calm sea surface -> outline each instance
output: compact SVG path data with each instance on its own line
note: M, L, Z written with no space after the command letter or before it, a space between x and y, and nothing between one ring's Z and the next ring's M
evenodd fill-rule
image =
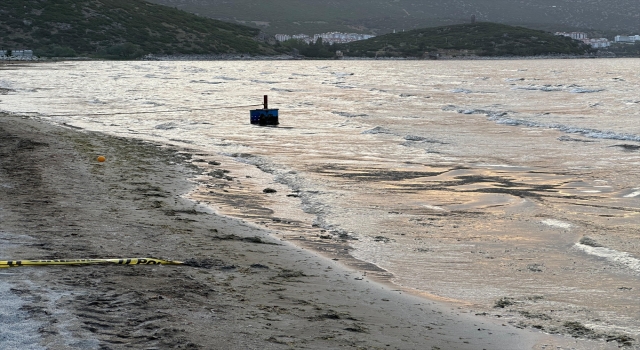
M222 214L234 216L310 240L348 242L353 256L394 273L394 283L516 319L522 315L548 315L523 319L526 324L544 323L552 332L553 322L578 321L596 330L640 335L640 146L640 60L633 59L590 60L406 61L77 62L35 65L0 71L0 87L9 91L0 97L0 110L40 117L50 122L186 148L203 160L221 162L219 166L205 164L209 171L228 169L229 180L203 174L192 196ZM249 125L249 105L260 105L264 94L269 95L270 107L280 109L280 126L276 128ZM519 313L493 308L495 301L508 296ZM277 193L263 194L265 187L276 189Z

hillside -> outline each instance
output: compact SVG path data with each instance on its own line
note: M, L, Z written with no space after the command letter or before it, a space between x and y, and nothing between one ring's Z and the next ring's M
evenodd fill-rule
M579 29L588 31L593 30L617 33L640 31L640 22L637 9L637 0L583 0L578 2L574 0L452 0L448 1L432 0L334 0L328 1L306 0L274 0L266 1L242 0L148 0L152 2L172 6L204 16L232 22L239 22L258 27L270 34L282 33L287 34L303 33L310 34L330 31L356 32L381 34L398 31L468 22L471 16L475 15L478 21L509 24L553 31Z
M270 54L272 50L254 39L259 33L258 29L197 16L183 11L138 0L1 0L0 7L0 46L6 49L34 49L37 55L61 56L86 55L111 58L135 58L147 53L160 54L214 54L231 53Z
M395 57L422 57L425 52L444 52L449 55L509 56L526 56L556 54L581 55L588 51L589 47L569 38L554 35L547 32L519 27L493 23L477 23L420 29L404 32L379 36L370 39L337 46L338 49L342 49L347 56L364 57L386 56Z

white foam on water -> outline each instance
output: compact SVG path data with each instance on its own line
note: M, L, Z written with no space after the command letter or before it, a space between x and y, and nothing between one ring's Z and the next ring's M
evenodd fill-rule
M593 89L579 88L575 88L570 90L569 91L569 92L574 93L592 93L604 91L603 89Z
M562 228L567 229L568 229L572 227L572 224L558 220L554 219L546 219L541 221L544 225L545 224L549 226Z
M10 291L15 286L6 278L11 278L13 273L9 272L0 275L0 316L0 348L5 349L18 349L35 350L46 349L39 345L40 338L38 330L42 325L38 322L29 319L29 314L22 309L24 301L17 295ZM0 255L5 255L8 248L16 244L11 240L17 237L0 230ZM21 236L17 238L24 238L28 236Z
M623 266L632 270L636 272L640 272L640 259L635 258L630 254L626 252L622 252L612 249L604 247L594 247L586 245L580 243L576 243L575 246L578 249L590 255L591 255L603 258L615 264Z
M536 91L553 92L558 91L562 91L564 90L560 87L542 86L538 86L530 85L528 86L521 86L513 87L512 90L525 90Z
M507 168L520 168L521 166L512 165L500 164L479 164L476 166L481 167L490 167Z
M438 206L430 205L423 205L423 207L428 209L440 211L445 211L447 210L443 208Z
M13 86L12 82L8 81L9 80L0 79L0 88L2 88L9 89L13 87Z
M640 190L637 190L633 192L622 197L627 198L632 198L640 196Z
M497 124L512 126L522 126L532 128L542 128L558 130L565 133L572 134L579 134L585 137L597 139L603 139L640 142L640 135L619 133L588 128L584 128L556 123L541 123L520 119L508 118L506 112L477 109L458 109L454 106L447 106L442 109L448 111L455 111L462 114L483 114L487 116L489 120L493 121Z
M46 349L38 344L40 339L38 329L41 325L37 322L29 320L28 314L21 309L24 303L21 298L10 291L13 285L0 280L0 295L3 295L0 299L0 342L2 349L18 349L35 350Z

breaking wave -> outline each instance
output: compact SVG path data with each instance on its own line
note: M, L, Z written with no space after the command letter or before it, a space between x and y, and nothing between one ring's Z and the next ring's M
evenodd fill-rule
M579 88L575 88L570 90L569 91L569 92L574 93L592 93L604 91L604 89L591 89Z
M578 249L590 255L596 256L605 259L618 265L623 266L632 270L640 273L640 260L632 256L631 254L604 247L598 246L596 247L579 243L576 243L575 246Z
M511 89L514 90L523 90L534 91L553 92L566 91L572 93L594 93L604 91L604 89L598 89L600 88L593 89L583 88L576 85L571 85L567 86L561 85L545 85L541 86L535 85L529 85L527 86L516 86Z
M563 91L563 87L543 86L520 86L512 88L512 90L520 90L539 91L550 92L559 91Z
M354 114L346 112L342 112L334 111L332 113L340 116L349 118L362 117L366 117L369 115L365 114Z
M477 114L486 115L488 119L502 125L517 126L523 126L533 128L542 128L558 130L570 134L578 134L590 138L640 142L640 135L619 133L588 128L583 128L574 126L570 126L556 123L542 123L508 117L508 113L503 111L496 111L480 109L460 109L454 106L447 106L442 109L448 111L455 111L461 114Z

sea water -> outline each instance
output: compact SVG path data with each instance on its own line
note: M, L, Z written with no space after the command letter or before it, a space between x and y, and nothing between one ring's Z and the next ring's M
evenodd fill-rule
M32 65L0 71L0 111L35 116L63 125L156 142L187 150L203 160L220 162L228 182L204 173L192 196L222 214L241 218L310 240L331 240L348 246L352 256L391 272L393 283L481 310L493 310L494 301L506 297L522 310L556 320L579 321L598 331L623 331L638 336L640 323L640 175L640 61L633 59L557 60L423 61L346 61L66 62ZM280 109L280 127L261 127L249 124L249 109L259 108L263 95L269 95L269 107ZM264 188L275 188L276 193L263 194Z

